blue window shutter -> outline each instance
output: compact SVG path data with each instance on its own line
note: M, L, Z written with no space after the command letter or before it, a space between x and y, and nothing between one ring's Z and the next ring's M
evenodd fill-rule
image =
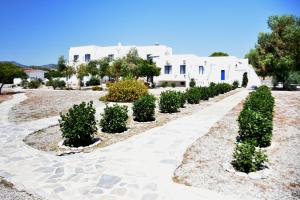
M225 80L225 70L221 70L221 80Z

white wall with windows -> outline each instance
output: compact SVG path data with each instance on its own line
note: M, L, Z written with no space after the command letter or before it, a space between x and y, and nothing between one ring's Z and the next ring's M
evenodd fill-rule
M119 45L104 47L96 46L90 45L92 46L71 47L69 51L69 63L79 65L77 64L87 63L92 60L97 60L107 56L112 60L125 56L132 48L136 48L140 57L144 59L153 59L157 66L161 68L161 75L157 77L154 77L154 82L158 85L162 84L163 82L174 83L179 86L183 86L188 87L191 80L194 79L197 86L206 86L210 84L210 82L220 83L222 82L231 83L237 79L241 85L243 72L248 72L249 86L260 86L260 80L249 63L248 64L248 59L240 59L234 56L216 57L202 57L191 54L179 54L181 55L172 54L172 48L164 45L158 45L158 44L147 46L125 46L118 44Z

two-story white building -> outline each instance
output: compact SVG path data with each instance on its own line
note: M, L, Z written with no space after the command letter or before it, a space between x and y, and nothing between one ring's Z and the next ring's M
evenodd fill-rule
M197 86L207 86L211 82L219 83L222 82L231 83L237 79L241 84L242 80L242 76L244 72L248 72L248 87L256 86L260 86L260 80L253 69L253 67L248 63L248 59L240 59L234 56L214 57L202 57L191 54L179 54L181 55L172 54L172 48L162 45L157 44L149 46L124 46L120 44L116 46L103 47L95 46L91 46L71 47L69 51L69 63L74 63L78 64L87 63L92 60L100 59L104 57L108 57L112 60L125 56L131 48L136 48L140 57L144 59L153 59L157 66L161 68L161 75L154 78L154 81L158 86L165 82L169 83L175 83L177 86L188 87L191 80L194 79Z

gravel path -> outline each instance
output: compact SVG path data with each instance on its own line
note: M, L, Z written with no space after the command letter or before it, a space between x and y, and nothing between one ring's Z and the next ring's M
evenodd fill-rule
M6 181L6 180L1 177L0 178L0 200L39 200L41 199L30 194L25 191L20 190L16 189L12 183Z
M299 123L300 119L300 92L288 92L274 91L273 95L276 101L274 122L273 138L271 147L267 148L270 164L273 169L271 176L267 179L257 180L252 180L248 178L238 177L224 171L221 163L230 162L232 159L232 153L234 149L234 143L235 139L238 134L238 125L236 121L238 114L242 108L242 104L237 106L221 120L212 127L207 135L200 138L186 151L182 163L175 172L174 180L180 183L208 189L226 194L230 193L235 195L241 199L299 199L300 197L300 127Z

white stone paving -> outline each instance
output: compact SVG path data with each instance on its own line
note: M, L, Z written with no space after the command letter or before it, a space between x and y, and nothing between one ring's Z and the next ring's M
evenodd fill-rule
M235 199L229 194L220 194L204 189L190 187L172 182L173 173L177 166L181 163L184 152L193 141L207 133L210 127L247 96L248 91L242 90L192 115L186 116L170 122L161 127L157 127L123 141L90 153L80 153L61 157L34 149L26 145L22 140L25 136L34 131L57 123L58 116L19 124L12 124L7 121L8 112L12 106L26 98L24 94L15 94L13 99L0 104L0 175L12 182L18 187L39 195L45 199L78 199L82 200L107 199L162 200L177 200L186 199L190 200L225 199ZM98 112L104 108L97 108Z

